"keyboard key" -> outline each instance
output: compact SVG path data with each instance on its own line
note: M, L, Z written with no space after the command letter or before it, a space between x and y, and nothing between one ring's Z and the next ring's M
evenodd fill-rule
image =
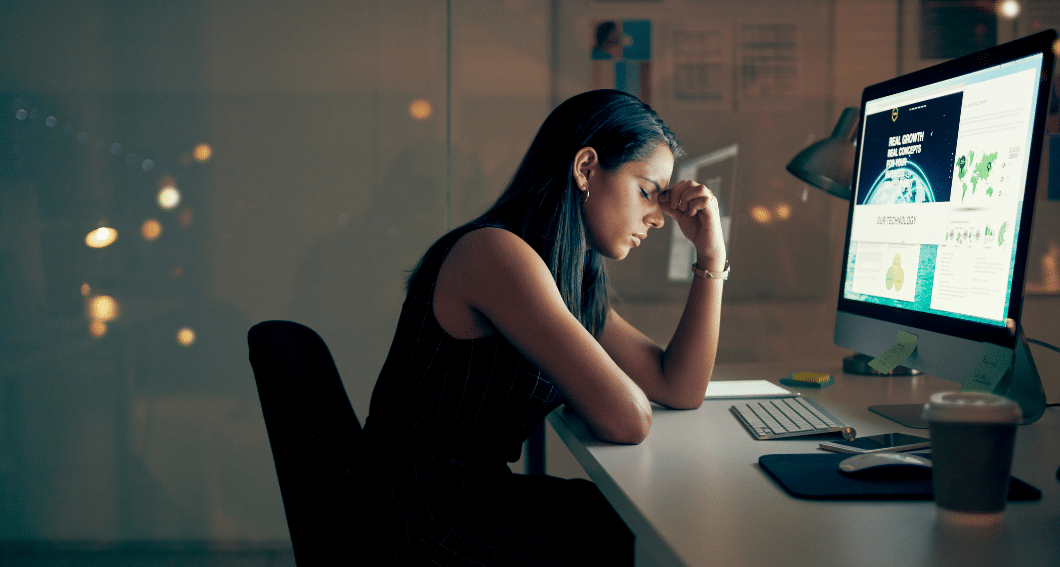
M828 427L820 417L804 404L787 400L783 401L794 411L804 418L811 427L816 430L823 429L827 429Z

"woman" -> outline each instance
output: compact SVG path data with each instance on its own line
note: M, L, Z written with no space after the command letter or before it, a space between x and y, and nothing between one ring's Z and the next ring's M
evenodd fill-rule
M368 482L377 498L380 530L403 564L577 564L632 563L632 536L591 482L512 474L506 463L518 459L522 444L547 413L563 402L578 412L599 439L616 443L640 443L649 433L653 402L672 408L698 408L710 377L716 352L722 290L727 264L716 200L707 188L690 180L668 185L681 145L651 109L631 95L616 91L592 91L572 97L554 110L541 127L506 191L486 214L442 237L428 250L408 281L408 294L391 350L375 387L365 428ZM662 349L620 317L609 305L603 258L622 259L655 228L663 227L665 213L673 217L698 250L697 271L681 321L667 349Z

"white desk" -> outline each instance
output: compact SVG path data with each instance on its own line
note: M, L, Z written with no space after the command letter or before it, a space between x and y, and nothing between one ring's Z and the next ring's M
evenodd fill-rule
M988 530L957 527L938 521L934 502L858 502L801 500L790 496L757 464L759 456L771 453L815 453L822 437L755 441L729 411L732 400L706 401L697 411L675 411L656 408L651 431L645 442L634 446L613 445L595 440L577 415L562 406L547 417L572 453L637 536L638 553L658 565L779 566L888 566L949 565L964 567L979 565L1060 566L1060 485L1055 474L1060 463L1060 408L1049 408L1038 422L1018 428L1013 474L1041 490L1044 498L1036 502L1009 502L1003 526ZM806 366L804 370L833 373L837 382L821 390L801 389L805 396L814 397L856 429L859 436L897 431L926 435L928 430L908 429L867 410L869 404L925 402L931 392L956 389L953 383L929 376L885 378L843 375L836 360L834 368ZM718 365L713 379L778 379L794 369L789 365Z

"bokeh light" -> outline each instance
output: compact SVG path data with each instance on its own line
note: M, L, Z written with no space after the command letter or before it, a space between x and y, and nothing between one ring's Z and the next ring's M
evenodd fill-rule
M1041 266L1045 281L1045 291L1052 292L1060 292L1060 249L1055 242L1050 242L1049 247L1049 252L1043 255L1041 259Z
M147 219L141 226L141 234L145 240L152 241L158 238L162 231L162 226L156 219Z
M195 343L196 338L196 334L190 327L185 327L180 329L177 333L177 341L180 345L185 346L190 346Z
M790 218L792 213L792 210L789 204L783 203L779 203L776 207L774 211L777 218L781 220L786 220Z
M750 213L752 220L760 224L770 224L773 220L773 214L768 208L761 206L755 206L751 208Z
M105 295L100 295L90 299L88 313L90 318L94 321L100 321L107 322L116 319L119 313L119 305L113 297Z
M409 113L411 117L417 120L425 120L430 117L433 111L432 105L426 99L416 99L409 105Z
M192 209L186 207L179 212L178 217L178 223L182 228L186 229L190 227L194 219L194 213Z
M86 245L92 248L103 248L113 243L117 238L118 234L115 229L108 227L100 227L88 233L85 239Z
M1000 17L1008 19L1013 19L1017 17L1021 10L1020 3L1016 0L1001 0L995 4L995 10Z
M181 194L177 188L173 186L169 186L160 190L158 194L157 201L161 208L167 210L171 210L179 205L181 198Z
M208 161L212 155L212 149L210 145L205 143L203 143L196 146L194 150L194 156L197 161L202 162Z
M99 338L104 336L108 328L107 324L103 321L100 321L92 321L89 326L89 333L94 337Z
M87 283L83 283L80 290L82 296L86 297L91 294L91 286Z

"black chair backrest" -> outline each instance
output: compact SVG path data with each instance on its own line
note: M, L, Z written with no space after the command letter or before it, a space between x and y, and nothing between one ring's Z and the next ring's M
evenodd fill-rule
M248 333L249 353L272 451L296 561L299 566L353 564L363 561L372 544L361 541L366 535L357 504L354 468L361 427L347 395L330 352L318 334L304 325L288 321L265 321L252 327Z

